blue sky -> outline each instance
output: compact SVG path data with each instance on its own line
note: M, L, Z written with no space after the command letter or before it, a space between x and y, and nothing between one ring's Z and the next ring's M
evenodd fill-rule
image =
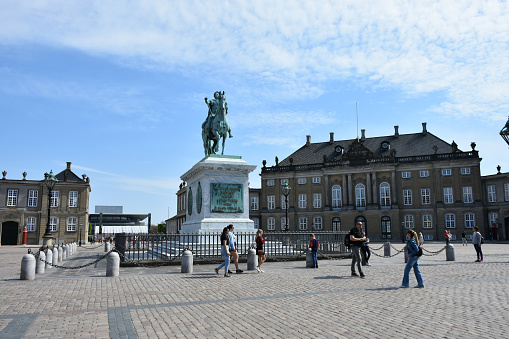
M355 106L358 101L359 125L369 137L393 134L396 124L401 134L419 132L426 121L428 131L450 143L455 140L461 150L468 150L474 140L482 158L482 175L494 174L499 163L503 172L509 171L509 149L498 133L507 120L509 112L509 8L508 2L490 1L319 1L17 1L3 0L0 19L0 107L3 137L0 170L6 170L9 179L21 179L24 170L32 180L43 179L43 172L64 170L66 161L71 161L75 174L87 174L91 179L90 210L96 205L123 205L125 213L152 213L154 224L176 214L176 195L180 176L202 158L201 125L208 113L203 97L213 97L214 90L226 91L233 137L227 141L225 154L238 155L258 167L250 177L251 187L260 187L260 168L263 159L273 166L275 155L282 159L304 144L306 135L312 135L312 142L328 141L330 131L339 139L351 139L357 136Z

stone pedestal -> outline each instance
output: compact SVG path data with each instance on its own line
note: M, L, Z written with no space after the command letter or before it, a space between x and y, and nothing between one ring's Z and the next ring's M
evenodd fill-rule
M250 165L239 156L230 156L212 155L203 159L195 165L180 178L187 183L187 210L186 221L182 226L181 234L220 232L230 223L235 225L235 232L242 233L252 233L256 232L253 221L249 219L249 173L255 170L256 165Z

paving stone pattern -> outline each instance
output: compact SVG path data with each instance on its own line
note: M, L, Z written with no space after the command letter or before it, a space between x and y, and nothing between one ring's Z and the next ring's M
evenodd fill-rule
M372 256L371 267L364 267L365 279L350 277L350 260L319 260L319 269L305 268L305 261L287 262L268 262L263 265L264 273L249 271L224 279L223 271L216 275L212 264L194 266L194 274L180 274L180 266L120 268L120 277L105 277L106 261L79 270L49 269L32 281L19 281L21 260L28 248L23 246L0 246L0 338L306 338L503 338L509 331L509 244L488 243L483 246L485 262L476 264L473 245L465 246L455 243L455 261L446 261L445 251L435 256L420 258L420 263L425 285L424 289L400 289L404 265L403 253L388 259ZM78 247L78 253L62 263L63 266L78 266L92 261L104 253L102 247ZM425 250L438 251L444 243L425 243ZM402 243L394 243L395 248L404 248ZM411 272L411 284L417 284ZM373 244L374 249L382 244ZM383 255L383 249L376 252Z

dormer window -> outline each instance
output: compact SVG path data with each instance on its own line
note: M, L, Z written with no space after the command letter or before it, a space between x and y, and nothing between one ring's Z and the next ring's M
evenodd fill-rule
M336 146L335 148L335 152L338 154L342 154L343 152L343 147L339 146Z
M390 149L390 143L387 141L383 141L381 144L381 150L382 152L387 151Z

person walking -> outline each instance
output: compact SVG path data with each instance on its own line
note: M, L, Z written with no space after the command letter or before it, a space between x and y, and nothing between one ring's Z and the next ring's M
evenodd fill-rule
M422 246L424 244L424 240L422 232L419 232L418 237L419 245Z
M403 279L402 284L400 288L409 288L409 274L411 269L414 268L414 273L416 277L418 285L414 286L417 288L424 288L424 285L418 262L419 258L418 254L419 250L419 246L418 237L416 232L412 230L407 230L406 235L408 241L406 246L408 255L408 260L404 270L404 275Z
M221 243L221 253L224 259L224 261L219 267L215 268L216 275L217 274L219 274L219 270L223 267L225 267L225 272L224 277L231 277L231 276L228 272L229 265L230 261L229 242L229 236L228 238L229 228L225 227L222 232L220 239Z
M466 235L464 230L461 235L462 239L462 246L468 246L467 244L467 240Z
M310 245L313 262L313 268L318 268L317 254L319 243L314 234L311 234L311 238Z
M265 262L266 258L263 247L265 242L267 238L262 237L263 233L263 229L259 229L256 234L256 238L255 239L257 247L256 247L258 258L258 265L256 268L259 273L263 273L265 272L261 269L261 265Z
M476 251L477 256L477 260L474 262L483 262L483 255L481 247L483 240L482 236L479 231L479 228L475 225L473 229L474 230L472 240L472 244L473 244Z
M349 233L352 252L351 276L360 276L361 278L365 278L364 274L361 267L361 258L360 249L363 243L367 239L364 237L362 237L361 230L362 226L362 222L358 221L355 227L351 229ZM357 267L359 274L355 273L355 264Z
M369 247L369 243L370 239L365 236L365 232L361 232L362 237L365 237L366 240L363 243L361 247L361 252L363 259L364 257L365 266L371 266L370 262L369 264L370 255L371 257L371 252Z
M238 263L239 257L237 246L236 236L235 236L234 232L234 228L233 224L231 224L226 227L229 229L228 237L229 235L229 249L230 255L233 259L236 269L236 273L238 274L243 273L243 270L239 269ZM233 272L229 271L228 273L230 274Z
M448 244L449 246L450 240L450 233L447 229L445 232L446 247Z

